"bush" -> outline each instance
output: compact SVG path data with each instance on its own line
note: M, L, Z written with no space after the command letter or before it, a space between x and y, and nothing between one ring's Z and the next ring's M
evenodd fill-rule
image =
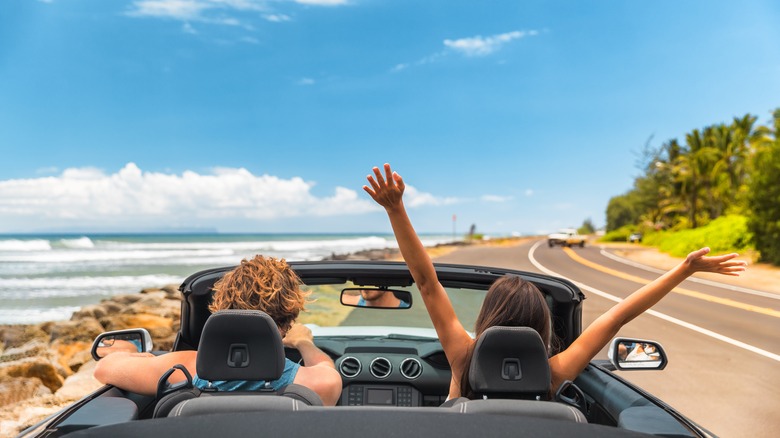
M727 215L714 220L705 226L694 229L690 229L673 232L671 231L654 233L645 236L643 243L647 245L656 246L662 251L678 257L684 257L690 252L706 246L710 247L713 254L717 254L733 252L744 252L753 248L751 242L752 237L747 227L747 218L739 215Z
M618 229L608 232L598 240L604 242L626 242L629 236L633 231L634 227L630 226L624 226Z

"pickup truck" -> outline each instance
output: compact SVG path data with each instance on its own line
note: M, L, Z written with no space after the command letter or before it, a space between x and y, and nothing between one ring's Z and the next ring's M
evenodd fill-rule
M567 246L572 246L577 245L580 247L585 247L586 236L580 235L578 234L576 229L562 229L555 233L549 234L547 238L548 246L552 247L556 245Z

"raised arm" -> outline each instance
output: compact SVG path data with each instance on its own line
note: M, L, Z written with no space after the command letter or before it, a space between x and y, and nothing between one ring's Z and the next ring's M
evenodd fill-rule
M392 171L389 164L384 164L384 177L378 167L373 168L374 175L366 176L370 186L363 186L364 190L380 205L386 210L402 255L422 296L425 305L451 365L458 368L471 342L471 338L458 320L452 305L443 287L439 282L435 269L431 260L415 231L407 214L403 203L404 181L398 173Z
M703 248L689 254L684 261L652 282L642 287L614 306L595 320L567 349L550 359L554 390L565 380L573 380L587 365L590 361L617 333L621 327L653 306L684 280L696 272L713 272L725 275L736 276L745 269L746 262L733 259L738 255L733 254L711 257L705 257L710 252L710 248Z

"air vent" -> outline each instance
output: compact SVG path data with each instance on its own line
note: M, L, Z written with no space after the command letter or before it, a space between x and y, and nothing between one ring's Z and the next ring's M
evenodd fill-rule
M379 379L383 379L389 376L392 370L392 366L389 360L383 357L378 357L371 362L370 367L370 371L373 376Z
M342 375L348 378L352 378L357 376L360 372L362 368L361 362L357 358L353 357L345 357L339 365L339 369Z
M407 358L401 363L400 370L401 374L408 379L415 379L421 375L422 371L422 366L420 362L416 359L412 358Z

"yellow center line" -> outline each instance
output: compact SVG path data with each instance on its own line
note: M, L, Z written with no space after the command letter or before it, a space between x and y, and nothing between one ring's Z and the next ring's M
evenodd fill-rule
M730 299L717 297L711 295L677 287L672 292L698 299L762 314L774 317L780 318L780 311L769 308L751 305ZM604 273L630 281L642 284L647 284L648 280L605 267L585 259L569 248L563 248L566 254L576 262Z

